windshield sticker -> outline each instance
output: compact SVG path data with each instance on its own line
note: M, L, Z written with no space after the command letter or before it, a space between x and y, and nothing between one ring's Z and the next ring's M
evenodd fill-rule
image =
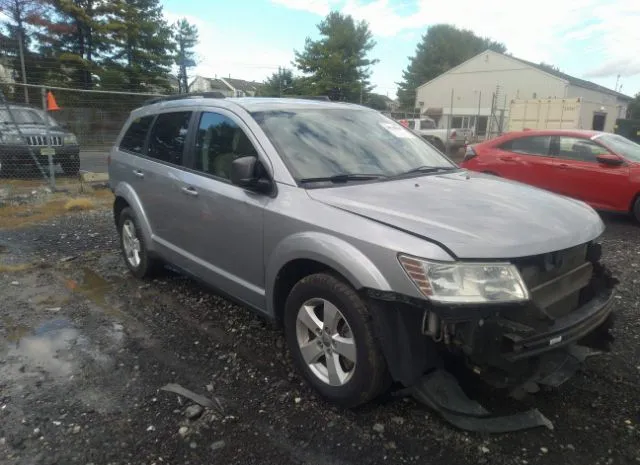
M411 133L402 127L394 123L389 123L383 122L385 123L379 123L382 127L396 137L401 138L411 138Z

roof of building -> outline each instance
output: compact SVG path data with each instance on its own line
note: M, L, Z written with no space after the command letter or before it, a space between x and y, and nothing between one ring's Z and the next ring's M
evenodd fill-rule
M592 82L569 75L551 67L540 64L538 64L510 55L504 55L513 59L547 73L568 81L570 84L587 89L596 91L612 95L624 100L632 100L632 97L626 95L616 91Z
M434 78L418 86L418 89L438 79L442 76L452 71L466 63L486 53L491 53L496 54L534 68L538 70L566 81L570 84L579 87L615 96L620 99L630 101L634 99L629 96L608 88L583 79L579 79L548 66L542 64L538 64L507 54L500 53L492 50L485 50Z
M232 78L224 78L225 82L226 81L237 90L246 91L257 91L262 84L252 81L248 81L240 79Z
M216 89L223 90L227 91L232 90L225 82L217 78L210 78L199 76L203 79L208 82L211 89Z

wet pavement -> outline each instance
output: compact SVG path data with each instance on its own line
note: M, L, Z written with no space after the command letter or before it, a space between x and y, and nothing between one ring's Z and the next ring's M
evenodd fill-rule
M558 390L541 392L518 403L481 386L466 386L478 400L498 413L535 406L554 422L555 430L539 429L517 433L486 436L460 432L414 401L388 396L356 410L343 411L320 400L293 371L281 333L248 310L231 303L194 282L170 272L148 283L129 276L121 259L110 212L102 211L67 215L36 226L0 232L0 263L14 266L0 272L0 464L198 464L203 463L264 464L358 464L381 463L478 464L640 464L640 228L625 219L608 218L604 244L605 260L621 281L616 306L618 314L614 352L589 359L586 369ZM162 389L170 382L213 401L209 408L199 409L191 399Z

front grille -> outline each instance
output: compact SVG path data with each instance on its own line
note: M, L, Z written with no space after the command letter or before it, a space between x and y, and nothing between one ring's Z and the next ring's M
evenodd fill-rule
M549 316L556 318L566 315L578 307L580 291L591 280L592 267L587 266L588 244L582 245L548 254L537 255L516 260L516 264L527 286L531 290L537 289L541 292L532 292L533 302Z
M63 138L60 136L49 136L50 143L47 143L47 137L43 135L33 135L31 136L26 136L27 141L28 145L33 146L63 146Z

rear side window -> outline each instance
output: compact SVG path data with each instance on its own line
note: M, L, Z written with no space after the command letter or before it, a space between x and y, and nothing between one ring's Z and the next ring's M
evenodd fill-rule
M423 119L421 120L420 121L420 126L422 130L433 129L435 129L435 122L432 120L427 119Z
M185 141L187 136L189 124L192 112L174 112L159 114L151 131L147 153L148 156L157 160L177 165L182 165Z
M549 152L551 137L549 136L532 136L530 137L524 137L510 140L499 146L502 150L519 153L533 155L548 156Z
M139 118L132 121L123 138L120 144L120 149L123 150L138 154L142 154L147 134L153 120L153 116L147 116Z

